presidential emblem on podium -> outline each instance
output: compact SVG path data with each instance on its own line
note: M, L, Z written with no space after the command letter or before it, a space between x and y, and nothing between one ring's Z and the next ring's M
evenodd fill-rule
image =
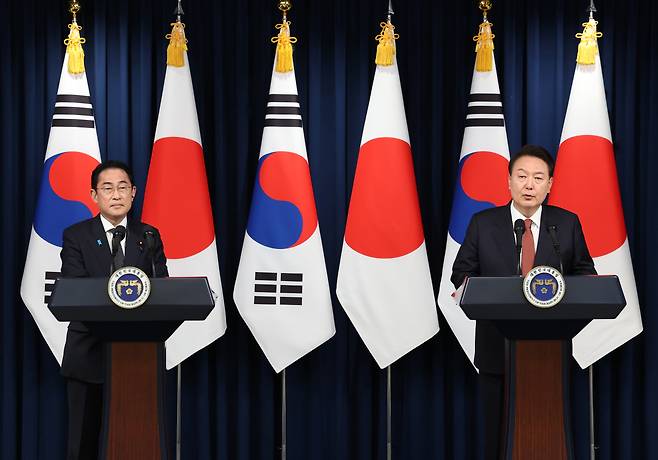
M129 309L139 308L148 299L151 289L150 281L145 272L136 267L128 266L117 269L110 277L108 283L108 294L112 302L120 308Z
M531 305L540 308L551 308L558 304L562 299L565 293L565 282L563 277L559 270L549 266L537 266L530 270L523 279L523 292L525 297Z

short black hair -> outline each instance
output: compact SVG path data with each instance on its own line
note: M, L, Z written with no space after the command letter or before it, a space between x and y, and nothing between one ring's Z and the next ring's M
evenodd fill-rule
M97 189L99 174L108 169L121 169L127 174L130 181L130 185L134 185L133 174L131 168L126 164L120 161L112 160L106 160L98 165L92 172L91 177L91 189Z
M514 154L509 162L508 169L510 176L512 173L514 164L520 157L529 156L537 158L543 161L547 164L549 173L549 178L553 176L555 162L553 158L547 150L541 146L528 144L522 147L521 150Z

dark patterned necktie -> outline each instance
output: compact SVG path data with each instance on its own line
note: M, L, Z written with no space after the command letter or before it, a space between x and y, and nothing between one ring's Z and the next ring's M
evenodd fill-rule
M120 225L115 228L112 231L113 236L112 241L112 253L114 254L113 263L114 270L115 270L124 266L124 262L125 256L123 250L121 246L121 242L124 238L126 234L126 230L124 226Z

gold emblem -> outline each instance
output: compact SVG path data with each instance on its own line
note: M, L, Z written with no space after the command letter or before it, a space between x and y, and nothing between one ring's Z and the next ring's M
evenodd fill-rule
M139 268L127 266L129 267L123 267L115 271L110 277L108 283L108 294L112 302L119 307L126 309L131 309L139 307L148 299L150 292L150 281L147 275Z

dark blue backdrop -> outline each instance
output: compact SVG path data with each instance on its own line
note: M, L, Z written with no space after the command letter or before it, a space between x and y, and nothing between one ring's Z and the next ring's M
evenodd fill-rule
M216 223L228 321L227 335L183 364L183 459L273 459L277 455L279 382L240 317L231 299L257 159L274 48L269 42L279 17L274 1L211 2L185 0L190 59ZM4 23L0 30L0 115L1 259L0 457L8 459L60 459L65 449L66 410L64 386L57 366L18 294L64 49L63 42L69 17L61 0L0 0ZM646 332L596 365L596 418L600 459L658 458L658 367L653 356L658 352L658 304L652 292L658 248L654 241L658 203L652 180L658 169L653 137L658 129L658 3L649 0L597 1L602 59L623 201ZM310 161L330 282L334 289L347 206L374 66L375 36L386 9L387 1L297 1L291 14L293 34L298 37L295 61ZM481 18L474 2L400 1L395 19L400 69L434 285L437 290L474 58L472 37ZM102 157L127 161L134 167L140 192L144 187L164 74L166 41L175 1L84 1L79 21L83 28L89 84L95 109ZM288 369L288 459L385 459L385 371L380 371L335 301L336 337ZM511 151L529 142L557 149L575 62L578 32L585 18L586 1L529 2L496 0L492 14L499 74ZM475 374L444 321L440 334L393 365L393 446L395 459L463 459L481 456ZM585 373L574 368L575 427L578 459L588 455ZM596 184L582 176L582 191L596 201Z

